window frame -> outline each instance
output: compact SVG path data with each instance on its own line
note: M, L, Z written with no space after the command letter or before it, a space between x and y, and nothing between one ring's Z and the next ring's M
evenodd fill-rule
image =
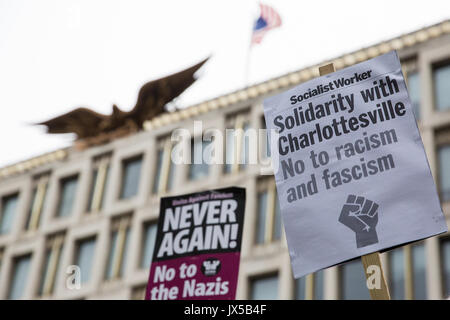
M402 294L404 300L412 300L416 299L416 288L415 278L414 253L414 247L420 246L424 245L424 250L426 250L426 244L424 240L409 244L396 248L396 250L402 249L403 259L403 269L402 267L404 277L403 280L403 287ZM392 275L392 264L391 255L393 251L389 251L388 256L388 281L390 287L393 280ZM426 285L427 284L426 275L425 277L425 295L428 296ZM425 263L425 275L426 273L427 266Z
M108 179L110 172L111 160L112 156L110 152L96 157L93 160L91 172L91 181L88 198L88 201L86 209L86 213L90 214L94 214L100 212L103 208L106 190Z
M45 173L34 178L32 183L31 190L31 200L27 212L27 218L24 223L24 231L27 232L35 231L39 228L42 217L43 210L49 187L50 173Z
M442 286L442 290L441 294L443 299L448 299L450 296L450 278L447 284L445 265L443 247L442 243L443 244L444 242L448 242L450 246L450 235L447 234L439 238L439 246L440 274ZM450 266L449 264L449 268L450 270ZM450 273L449 276L450 277Z
M82 237L81 237L74 240L74 248L72 256L72 265L78 266L81 269L81 268L79 264L80 254L81 245L92 241L94 242L94 252L93 257L95 257L95 254L97 250L97 242L98 238L97 234L94 234ZM90 262L89 276L86 282L82 282L82 270L81 270L80 271L80 282L82 286L83 284L84 283L88 283L93 280L92 279L92 272L94 268L94 260L93 258Z
M171 176L172 182L173 183L175 179L176 169L175 165L172 161L171 156L173 148L175 144L171 141L171 135L167 135L159 138L157 142L157 146L156 159L154 166L154 177L152 185L152 194L157 195L164 194L169 192L173 186L169 187L169 181ZM159 152L163 152L161 167L160 171L158 174L159 156Z
M440 150L446 148L450 148L450 127L448 127L435 132L435 147L436 161L437 175L436 179L437 187L441 203L442 202L450 202L450 190L446 191L442 190L442 174L440 158ZM449 194L448 199L444 196L444 192Z
M58 200L55 214L53 215L58 219L62 219L71 217L74 212L76 201L77 196L79 188L79 182L80 176L79 172L74 174L70 175L60 178L58 182ZM62 206L63 200L63 194L65 183L72 180L75 180L76 182L73 198L74 199L71 204L71 208L69 213L65 215L61 215Z
M280 216L280 238L278 239L275 238L276 230L276 216L277 212L276 208L277 202L277 192L276 187L275 180L273 176L269 178L262 178L258 179L257 185L256 196L256 222L254 239L253 243L257 246L262 246L281 241L283 239L284 233L282 222L281 212L279 212ZM267 191L267 198L265 218L264 227L265 225L264 234L264 238L263 242L258 242L258 231L260 214L259 199L260 194Z
M245 144L244 140L246 135L246 131L245 127L251 128L250 109L231 114L226 116L225 122L224 139L225 137L224 150L225 159L222 172L226 175L233 174L244 171L248 167L248 163L245 162L250 159L245 159L245 154L246 152L245 147L250 148L250 146ZM229 165L227 155L229 151L228 148L228 138L227 130L233 130L232 149L232 163Z
M356 258L349 261L347 261L339 266L338 271L339 291L339 299L344 300L353 300L351 299L346 299L345 294L344 283L345 281L344 270L343 270L345 266L351 263L355 263L355 264L359 263L361 267L361 272L363 279L366 280L366 278L364 266L361 260L361 259ZM367 299L359 299L362 300L370 300L370 294L369 290L366 285L365 281L364 280L363 284L363 285L367 291Z
M450 58L446 58L435 62L431 64L432 82L432 92L433 110L436 112L446 112L450 111L450 104L444 109L439 109L437 103L437 91L436 93L437 88L435 74L436 70L441 68L448 67L450 68Z
M145 258L144 252L146 248L146 232L148 227L151 226L155 226L156 230L155 237L155 241L156 243L156 238L158 225L158 221L155 219L145 220L141 225L142 226L141 233L141 239L140 244L141 244L139 252L140 252L140 258L138 262L138 268L142 270L147 270L148 267L143 265L144 263L144 256ZM152 257L149 258L151 259L150 263L150 267L152 262ZM152 256L153 256L154 252L153 251Z
M124 196L125 190L125 181L127 165L128 165L133 162L138 161L140 162L140 166L139 170L140 172L139 177L143 176L142 175L143 163L144 159L144 155L143 153L139 153L139 154L129 157L125 158L121 160L121 172L120 183L119 194L118 199L122 201L136 198L139 194L140 190L141 177L137 182L136 189L135 193L131 195L126 197Z
M276 278L277 280L277 300L279 300L281 291L280 290L280 270L277 269L272 271L261 273L254 275L249 276L247 282L248 290L247 299L249 300L258 301L254 299L253 300L254 284L255 282L260 280L272 278Z
M2 267L4 264L3 257L4 259L4 248L0 248L0 274L1 276L2 268Z
M267 129L265 118L264 114L260 116L260 129L262 130L266 130L258 134L259 144L259 155L260 159L271 159L271 151L270 140L269 129Z
M104 278L105 281L112 281L121 279L123 277L125 269L126 251L129 245L129 234L131 231L131 214L126 214L119 217L113 219L111 225L109 233L109 243L107 259L105 267ZM118 233L114 247L112 241L114 233ZM109 270L111 270L111 275L109 275Z
M419 93L418 91L419 97L419 103L418 110L415 110L413 105L411 105L412 109L415 117L418 122L421 121L422 115L422 108L420 99L422 95L420 84L421 84L420 73L420 71L418 61L416 57L401 62L401 67L403 72L405 83L407 87L408 92L408 94L410 89L409 78L412 75L416 73L419 78ZM414 102L412 101L411 100L411 104Z
M41 297L49 296L53 294L56 282L56 279L61 261L62 252L65 238L65 234L61 233L49 237L46 242L44 252L44 259L43 264L41 268L39 285L37 295ZM49 260L47 266L47 252L50 251L50 255Z
M20 193L21 192L18 191L10 193L1 196L0 201L0 236L3 236L11 233L12 229L13 231L15 221L14 216L17 216ZM2 234L1 229L3 228L4 218L4 210L5 204L6 202L12 200L10 199L15 199L16 203L14 210L13 214L12 212L13 217L11 223L8 230Z
M188 139L189 143L189 152L190 160L186 172L186 181L190 183L195 183L204 179L208 179L211 173L211 165L204 162L203 155L204 157L204 144L206 144L206 148L210 144L214 143L214 140L209 141L203 139L204 133L202 135L198 136ZM208 169L205 176L195 177L192 174L192 169L194 165L206 165ZM202 143L202 154L201 163L195 163L195 143Z
M307 275L300 278L294 279L294 287L293 285L294 292L293 296L294 300L324 300L324 285L325 273L324 275L325 270L323 269ZM304 293L303 291L304 298L300 299L297 295L299 282L300 280L304 280ZM318 292L317 288L321 287L321 297L318 297ZM321 278L318 277L319 273Z
M12 292L13 284L16 277L16 271L19 258L20 259L28 258L29 260L29 264L28 266L26 278L28 279L31 270L31 266L33 259L33 252L30 251L30 252L19 254L12 257L12 263L10 273L10 277L8 282L8 288L7 292L6 299L11 300L12 298L11 296ZM23 289L22 296L16 299L23 299L23 295L26 293L27 289L27 281L24 282L26 282Z

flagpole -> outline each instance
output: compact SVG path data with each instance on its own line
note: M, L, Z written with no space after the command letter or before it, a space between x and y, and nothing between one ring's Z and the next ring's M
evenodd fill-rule
M244 88L247 88L249 85L250 64L250 61L251 53L254 27L255 21L254 22L255 17L253 11L251 14L251 20L252 22L251 27L251 31L250 35L249 44L247 48L245 60L245 64L244 69L245 67L244 78Z
M250 64L250 60L251 54L252 44L250 39L250 44L247 50L246 58L245 62L245 66L244 83L244 87L248 87L249 85Z
M251 52L254 42L259 44L266 31L281 26L281 19L277 12L272 8L270 6L264 5L259 2L259 16L258 20L253 20L252 32L246 57L245 64L244 86L247 87L249 86L250 70L250 64ZM255 39L255 32L259 33Z

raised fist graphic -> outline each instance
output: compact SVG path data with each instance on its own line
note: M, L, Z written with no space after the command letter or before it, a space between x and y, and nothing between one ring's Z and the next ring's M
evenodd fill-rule
M376 231L376 226L378 222L378 204L361 196L349 195L346 202L343 206L339 217L339 221L356 233L356 242L357 248L359 248L378 243L378 237Z

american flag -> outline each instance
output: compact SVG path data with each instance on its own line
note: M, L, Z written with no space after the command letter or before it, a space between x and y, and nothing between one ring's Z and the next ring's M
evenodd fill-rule
M253 33L252 37L251 44L259 44L262 40L267 31L281 26L281 19L278 13L271 7L260 3L260 14L259 18L255 21L253 29Z

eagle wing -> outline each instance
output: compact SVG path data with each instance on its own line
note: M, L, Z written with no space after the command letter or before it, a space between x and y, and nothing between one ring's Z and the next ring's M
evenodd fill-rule
M164 106L177 97L196 81L194 75L196 71L200 69L209 58L208 58L187 69L159 79L149 82L142 86L139 92L137 102L131 112L136 119L138 119L140 126L145 120L149 120L164 112Z
M105 123L109 117L86 108L78 108L67 113L43 122L37 124L47 126L47 133L76 133L79 139L97 135L105 127Z

